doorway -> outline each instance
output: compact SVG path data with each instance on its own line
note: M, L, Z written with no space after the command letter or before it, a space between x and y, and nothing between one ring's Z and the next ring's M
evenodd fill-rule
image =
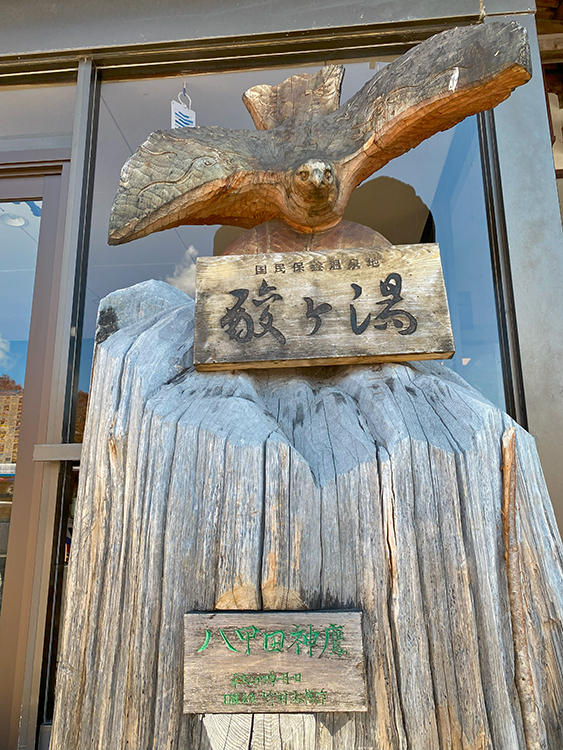
M60 443L66 367L61 368L61 332L66 314L63 306L64 262L64 226L70 163L67 149L45 149L41 151L0 153L0 406L0 659L3 674L0 684L0 747L13 747L20 723L35 727L42 663L59 469L59 464L34 461L34 453L38 445Z

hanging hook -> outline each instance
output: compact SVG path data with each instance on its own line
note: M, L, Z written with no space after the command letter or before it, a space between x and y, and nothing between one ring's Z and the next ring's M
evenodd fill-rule
M181 97L185 97L188 101L188 108L190 109L192 108L192 104L190 96L187 94L186 87L186 82L183 82L183 91L178 94L178 101L184 106L186 106Z

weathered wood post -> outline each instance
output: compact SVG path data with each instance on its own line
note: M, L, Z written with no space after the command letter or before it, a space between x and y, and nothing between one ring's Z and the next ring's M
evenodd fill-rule
M194 369L194 301L162 282L148 282L112 294L101 303L67 597L51 750L186 748L193 750L398 750L556 748L563 746L560 706L563 693L563 551L532 438L455 374L435 362L376 362L403 356L447 356L452 350L447 318L438 313L439 340L428 341L426 324L442 305L439 271L433 287L434 308L420 299L408 249L395 249L374 232L338 221L352 188L372 171L430 134L502 99L529 76L524 35L516 25L494 24L440 34L389 66L343 108L338 108L339 71L333 68L246 93L259 133L242 135L213 128L154 134L125 167L110 229L114 241L124 241L179 222L203 223L227 216L229 223L257 227L229 250L237 254L199 271L196 365L223 372ZM348 299L323 300L323 284L313 275L337 261L346 263ZM362 313L363 276L371 268L382 296ZM267 267L290 262L297 265L283 289ZM223 301L221 313L213 308L213 272ZM353 126L354 137L335 139L346 121ZM433 246L411 251L427 262ZM249 287L249 262L259 287ZM284 318L275 318L276 305L286 305ZM353 349L368 330L364 351ZM276 165L264 163L277 147ZM303 102L310 122L305 137Z

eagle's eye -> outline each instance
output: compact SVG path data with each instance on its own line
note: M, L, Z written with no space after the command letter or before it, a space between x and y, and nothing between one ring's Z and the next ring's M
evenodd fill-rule
M307 181L309 177L309 172L306 170L301 170L299 173L300 179L303 181Z
M333 176L332 174L332 170L330 168L326 168L324 174L325 179L329 182L331 181Z

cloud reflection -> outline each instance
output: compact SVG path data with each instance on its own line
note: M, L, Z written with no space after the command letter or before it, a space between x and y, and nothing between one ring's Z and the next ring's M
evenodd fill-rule
M190 245L185 252L182 260L175 267L173 275L166 278L166 282L186 293L188 295L193 298L195 297L195 289L196 259L199 253L194 246Z

